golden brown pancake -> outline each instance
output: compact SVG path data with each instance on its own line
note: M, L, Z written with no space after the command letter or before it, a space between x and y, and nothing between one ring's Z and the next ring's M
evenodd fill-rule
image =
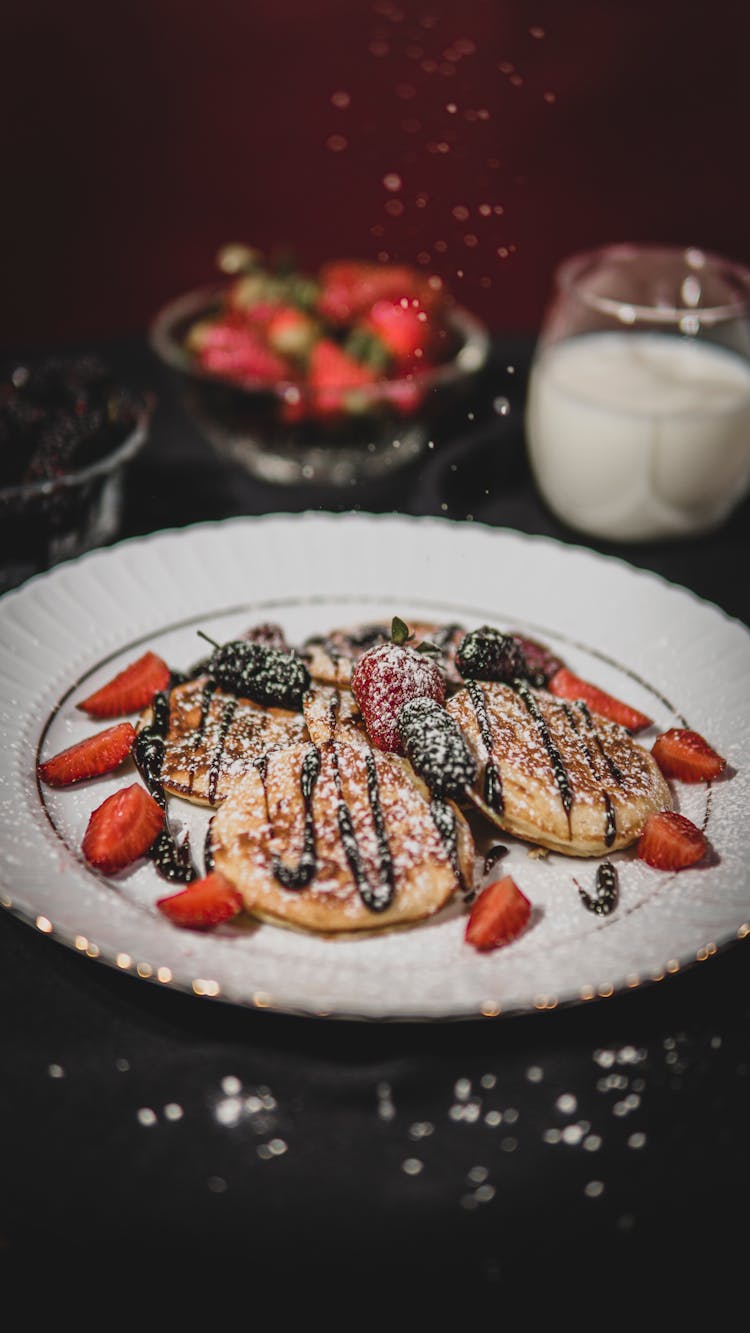
M459 888L471 886L475 850L468 825L458 809L446 803L432 804L428 793L407 762L398 756L375 750L352 729L345 738L318 747L311 742L272 752L233 787L211 822L211 850L214 867L237 886L249 914L284 925L324 934L366 932L418 921L439 912Z
M356 701L350 690L331 686L315 684L306 694L303 703L303 711L310 739L319 747L331 743L334 739L343 740L354 738L366 734Z
M478 807L503 830L556 852L579 856L601 856L630 845L638 838L648 814L673 806L670 791L651 753L637 743L623 727L589 711L583 704L564 701L525 685L517 689L501 683L472 682L448 699L447 709L460 726L478 761L477 777L469 794Z
M307 738L307 729L303 714L263 706L220 690L204 675L173 688L169 693L169 720L160 776L164 791L203 805L215 806L224 799L238 779L246 774L253 762L273 748L284 747ZM141 717L139 729L149 725L153 714L149 708Z

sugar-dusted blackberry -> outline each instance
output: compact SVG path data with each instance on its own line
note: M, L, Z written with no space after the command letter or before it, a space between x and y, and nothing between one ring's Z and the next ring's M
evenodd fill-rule
M456 654L456 665L463 678L511 683L516 678L527 678L528 668L524 654L516 638L487 625L466 634L459 644Z
M400 708L398 715L398 727L405 753L415 770L425 782L433 795L445 798L459 798L476 777L476 761L457 723L444 707L429 696L411 699Z
M237 640L216 646L207 663L208 672L221 689L261 704L297 711L301 709L304 696L310 686L310 674L302 659L293 651L285 653L259 642Z

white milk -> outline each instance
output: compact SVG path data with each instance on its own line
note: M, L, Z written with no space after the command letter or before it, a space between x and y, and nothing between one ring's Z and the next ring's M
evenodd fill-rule
M616 540L637 540L695 534L717 526L748 490L750 483L750 361L719 346L690 338L644 332L600 332L573 337L539 351L532 368L527 401L526 426L529 459L539 490L550 508L564 521L583 532Z

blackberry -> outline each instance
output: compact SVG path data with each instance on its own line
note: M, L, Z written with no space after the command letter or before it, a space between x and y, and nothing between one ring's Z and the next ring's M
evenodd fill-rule
M423 779L434 796L445 798L460 797L475 779L477 768L476 761L458 725L449 713L434 698L418 697L404 704L398 712L398 727L405 753L415 770Z
M510 683L519 678L528 678L528 663L517 639L487 625L466 634L459 644L456 655L456 665L463 678Z
M55 479L100 460L112 452L134 428L137 412L135 401L115 389L110 372L97 357L85 356L74 358L50 357L36 365L16 364L8 367L0 382L0 486Z
M220 688L258 703L297 711L301 709L304 696L310 686L309 671L299 656L293 652L286 653L259 642L236 640L216 647L207 662L208 672Z

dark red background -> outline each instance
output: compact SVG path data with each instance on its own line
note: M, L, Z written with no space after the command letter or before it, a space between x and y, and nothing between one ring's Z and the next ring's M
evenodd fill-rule
M0 311L0 339L4 344L94 337L144 329L161 301L214 276L214 252L227 240L243 240L263 249L291 248L308 267L331 255L389 255L443 274L457 295L499 330L528 330L538 325L555 262L569 251L610 240L646 239L699 245L750 262L747 96L750 8L745 1L690 4L685 0L403 0L363 3L358 0L133 0L128 4L6 0L3 15L2 105L4 198L2 208L4 294ZM400 176L400 190L386 188L387 175Z

